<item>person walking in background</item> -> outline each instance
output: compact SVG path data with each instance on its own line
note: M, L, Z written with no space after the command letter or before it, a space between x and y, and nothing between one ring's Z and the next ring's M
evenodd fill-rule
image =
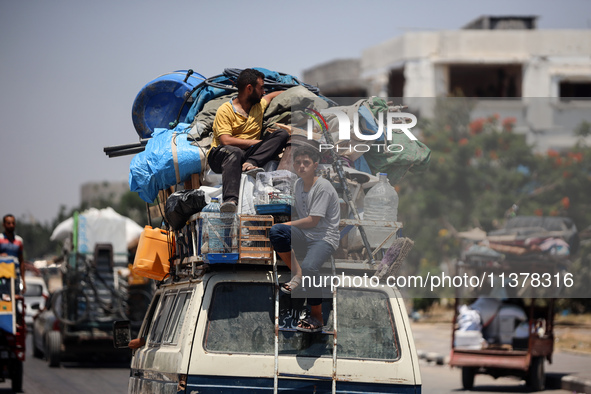
M26 289L25 278L25 267L23 255L24 246L23 245L23 239L15 233L16 225L16 221L14 215L8 214L3 217L4 232L0 236L0 256L12 256L18 258L19 266L17 270L17 276L19 276L22 284L22 293L24 293Z

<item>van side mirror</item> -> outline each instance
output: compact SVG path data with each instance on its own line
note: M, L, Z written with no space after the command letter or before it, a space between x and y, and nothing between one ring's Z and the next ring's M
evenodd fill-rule
M128 345L131 339L131 334L130 323L129 319L124 321L115 321L113 324L113 343L115 348L128 348Z

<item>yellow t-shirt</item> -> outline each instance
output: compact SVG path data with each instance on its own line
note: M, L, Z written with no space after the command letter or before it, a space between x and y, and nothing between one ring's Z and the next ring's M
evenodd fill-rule
M213 125L213 139L211 147L216 147L220 145L219 136L224 134L243 139L259 139L261 132L264 112L268 104L266 100L262 99L259 103L251 107L247 119L241 113L236 112L231 101L226 102L218 108Z

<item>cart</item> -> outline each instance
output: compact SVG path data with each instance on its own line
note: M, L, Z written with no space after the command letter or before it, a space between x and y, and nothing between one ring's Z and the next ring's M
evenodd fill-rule
M460 318L459 308L463 301L474 299L475 294L462 294L456 288L455 309L452 332L452 347L449 366L462 368L462 385L465 390L473 389L476 374L487 374L497 378L503 376L515 376L523 378L532 391L540 391L544 389L545 379L544 364L545 360L551 363L554 346L554 310L555 298L545 294L524 281L509 289L513 291L512 297L490 298L479 296L478 300L493 300L501 305L493 318L482 318L483 334L481 345L475 344L471 346L460 345L458 325ZM456 266L456 275L476 275L487 278L515 278L524 279L527 273L547 274L553 279L563 275L553 261L525 258L520 260L510 259L488 265L481 259L469 259ZM508 338L502 331L502 325L511 330L515 328L515 319L499 317L504 305L523 310L523 328L527 323L527 331L521 330L526 334L516 338L510 332ZM494 337L489 326L496 321L498 337ZM495 288L503 288L509 284L496 283Z
M23 295L17 294L16 286L19 285L16 273L19 266L19 262L16 258L3 256L0 260L0 364L0 380L3 381L8 377L11 381L11 387L13 391L18 392L22 390L23 368L23 363L25 359L25 347L26 327L24 318L25 314L25 307Z

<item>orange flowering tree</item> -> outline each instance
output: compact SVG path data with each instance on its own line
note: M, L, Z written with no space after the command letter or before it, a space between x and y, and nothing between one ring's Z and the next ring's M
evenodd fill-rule
M582 124L575 132L582 137L580 143L565 152L551 151L541 154L526 143L524 134L516 133L516 119L493 114L482 118L470 119L473 104L468 98L441 99L435 107L434 116L430 119L418 119L422 135L418 138L431 149L431 163L428 171L419 175L404 178L400 185L399 220L405 224L404 233L415 240L415 247L409 258L413 264L408 264L422 270L439 268L442 261L451 260L459 256L460 246L452 231L463 231L477 226L489 231L502 226L506 218L512 215L559 215L572 217L581 230L591 225L591 148L585 145L583 138L591 134L589 125ZM441 232L442 227L452 232Z
M537 162L536 172L530 184L530 192L522 199L527 203L523 204L529 214L544 216L568 216L574 219L579 229L582 230L591 224L591 148L585 142L585 138L590 135L591 124L584 122L574 130L575 135L581 137L577 144L567 151L550 150L536 156Z

